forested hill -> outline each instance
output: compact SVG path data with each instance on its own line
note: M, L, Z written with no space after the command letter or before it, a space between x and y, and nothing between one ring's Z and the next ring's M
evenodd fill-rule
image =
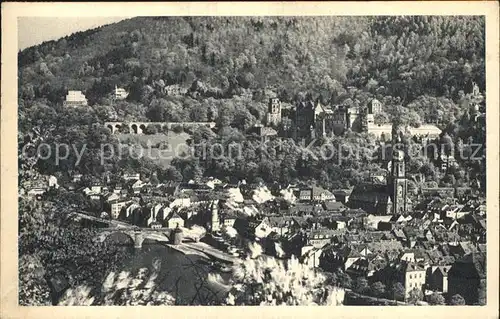
M484 17L442 17L424 16L419 17L156 17L139 17L73 35L26 49L19 53L20 106L45 98L48 105L61 102L68 89L84 90L91 103L103 103L102 98L117 85L128 88L131 92L129 99L148 107L157 86L176 84L199 91L217 99L252 93L255 99L263 101L268 92L278 95L283 101L290 102L307 93L333 103L345 102L364 103L372 96L383 98L392 97L399 103L407 105L416 100L438 98L456 105L461 97L460 91L470 92L472 81L476 82L483 92L485 85L484 55Z

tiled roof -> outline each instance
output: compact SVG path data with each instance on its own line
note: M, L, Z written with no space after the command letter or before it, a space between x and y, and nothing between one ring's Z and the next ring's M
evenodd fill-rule
M425 270L423 266L417 263L411 262L407 262L403 261L401 264L401 269L406 272L423 271Z
M170 219L182 219L181 215L180 217L178 213L174 212L172 216L171 215Z
M339 202L326 201L323 205L326 210L333 211L338 211L343 210L347 208L343 203Z
M270 226L277 227L282 227L286 225L286 222L290 222L294 219L293 218L292 216L270 216L272 217L268 217L268 219Z
M380 241L368 243L367 246L373 253L384 253L390 251L396 251L398 252L404 249L402 245L401 242L397 241L385 240L380 240Z

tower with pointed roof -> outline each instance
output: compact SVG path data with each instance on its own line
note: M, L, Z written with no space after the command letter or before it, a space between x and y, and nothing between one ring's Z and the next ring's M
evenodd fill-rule
M400 150L394 150L392 155L391 174L389 190L392 194L392 214L405 214L407 210L407 182L405 172L405 165L404 152Z

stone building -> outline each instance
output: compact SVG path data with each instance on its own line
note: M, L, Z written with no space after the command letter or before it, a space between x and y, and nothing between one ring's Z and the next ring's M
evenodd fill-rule
M295 110L294 118L293 122L294 130L293 135L294 139L299 140L306 139L310 139L314 138L315 111L315 106L313 101L309 100L309 101L297 103Z
M410 292L415 289L422 291L425 287L426 275L426 269L420 265L416 263L412 262L407 262L403 261L401 264L401 273L403 281L403 284L405 288L405 298L408 298L410 296Z
M407 181L405 173L404 151L394 150L392 156L391 173L387 180L387 184L361 184L356 186L353 190L349 198L349 204L351 208L360 208L364 210L368 213L380 215L393 214L397 214L404 215L407 211Z
M282 119L282 112L281 101L277 98L270 98L269 100L268 107L268 111L266 120L266 124L269 126L277 126L281 123Z
M315 103L311 100L297 103L293 118L294 138L298 140L303 139L312 139L320 137L330 137L334 135L340 135L349 130L360 132L367 132L369 125L374 125L374 115L381 112L382 106L378 100L374 99L366 107L350 107L346 105L338 105L330 106L322 105L319 101Z
M88 102L84 94L80 91L76 91L70 90L66 96L64 103L65 106L70 106L74 107L81 106L87 106Z
M123 100L127 98L129 94L124 88L119 88L116 86L115 85L114 95L114 99L119 100Z

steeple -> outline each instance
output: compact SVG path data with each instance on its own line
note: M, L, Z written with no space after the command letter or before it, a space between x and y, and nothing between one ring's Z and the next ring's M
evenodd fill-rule
M405 159L404 152L400 150L394 149L392 155L391 174L390 183L389 187L392 194L392 202L393 200L392 210L393 214L405 214L407 209L407 182L405 172Z

